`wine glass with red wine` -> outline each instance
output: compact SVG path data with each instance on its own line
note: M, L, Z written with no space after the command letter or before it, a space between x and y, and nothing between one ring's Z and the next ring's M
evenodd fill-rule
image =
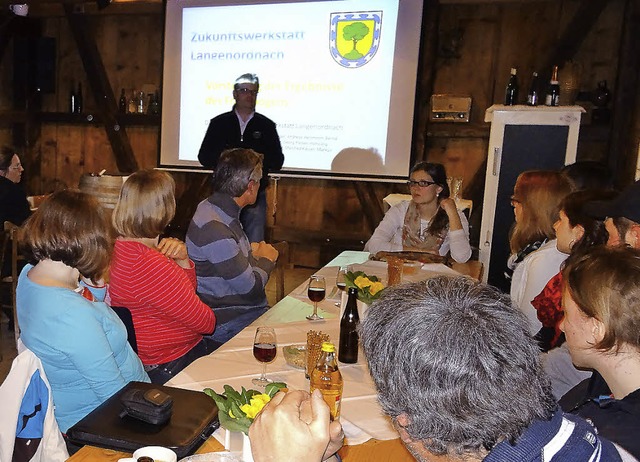
M308 296L310 300L314 303L314 307L313 314L309 316L306 316L307 319L312 321L324 319L323 317L317 314L317 303L321 301L325 298L326 290L326 285L325 280L323 276L314 275L309 279L308 290Z
M254 378L251 382L255 385L263 387L272 382L266 376L266 365L275 359L277 351L277 343L274 329L270 327L257 327L253 345L253 354L256 359L263 364L262 375L258 378Z

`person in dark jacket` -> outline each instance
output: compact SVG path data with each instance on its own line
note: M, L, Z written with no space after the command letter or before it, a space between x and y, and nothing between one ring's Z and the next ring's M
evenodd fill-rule
M199 151L198 159L205 168L215 169L221 154L226 149L243 147L251 149L263 155L263 174L256 203L243 209L240 219L245 233L251 242L260 242L264 240L266 220L266 189L268 185L268 173L277 171L281 169L284 161L284 157L275 123L263 115L255 112L255 108L259 89L259 79L255 74L247 73L237 78L234 85L233 96L236 102L231 111L221 114L211 120Z
M3 146L0 150L0 227L5 220L20 226L31 215L30 207L23 189L20 184L23 168L16 150L8 146Z
M578 367L591 368L595 370L594 376L579 384L562 397L560 404L565 410L591 420L601 435L618 444L636 457L640 457L640 356L640 278L640 250L631 248L609 247L591 248L585 255L569 258L562 274L565 284L563 303L565 315L560 327L564 332L573 363Z

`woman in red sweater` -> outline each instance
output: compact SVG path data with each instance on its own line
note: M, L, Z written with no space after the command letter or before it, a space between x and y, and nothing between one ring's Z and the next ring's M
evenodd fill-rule
M197 358L206 355L215 349L213 342L203 337L212 333L215 327L215 316L212 310L196 296L196 278L194 264L188 257L185 243L175 238L158 238L175 215L175 183L168 173L156 170L142 170L131 175L124 184L112 217L114 228L119 236L116 241L110 270L109 293L112 307L126 307L131 312L138 349L138 354L153 383L163 384Z

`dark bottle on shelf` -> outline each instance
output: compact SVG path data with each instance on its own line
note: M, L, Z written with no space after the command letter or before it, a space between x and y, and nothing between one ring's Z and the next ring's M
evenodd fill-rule
M159 96L158 91L155 91L154 93L150 95L149 105L148 110L148 114L157 115L160 113Z
M82 84L78 82L78 90L76 95L75 110L76 113L82 113L83 109L83 101L82 88Z
M339 346L338 361L345 363L356 363L358 359L358 344L359 338L358 334L359 316L357 306L357 289L351 286L348 290L348 297L344 313L341 319L340 326Z
M128 104L124 88L122 88L121 91L119 102L119 112L123 114L127 114L127 108Z
M72 81L70 86L69 107L69 112L71 113L75 113L76 109L76 98L75 87L73 82Z
M533 72L533 74L530 89L527 96L527 105L532 106L537 106L539 103L538 86L539 88L538 76L537 72Z
M505 96L505 105L513 105L518 104L518 90L519 90L517 78L517 68L511 68L509 81L506 87Z
M545 106L558 106L560 90L558 78L558 66L554 66L553 69L552 75L545 99Z

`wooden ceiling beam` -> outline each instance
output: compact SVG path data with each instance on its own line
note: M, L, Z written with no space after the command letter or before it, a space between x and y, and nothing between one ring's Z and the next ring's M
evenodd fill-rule
M130 173L136 171L139 167L125 129L118 124L117 116L118 106L103 62L88 23L87 18L82 14L75 13L73 4L65 4L64 7L66 16L68 20L72 34L76 42L78 49L99 114L104 122L104 126L119 170L123 173Z

